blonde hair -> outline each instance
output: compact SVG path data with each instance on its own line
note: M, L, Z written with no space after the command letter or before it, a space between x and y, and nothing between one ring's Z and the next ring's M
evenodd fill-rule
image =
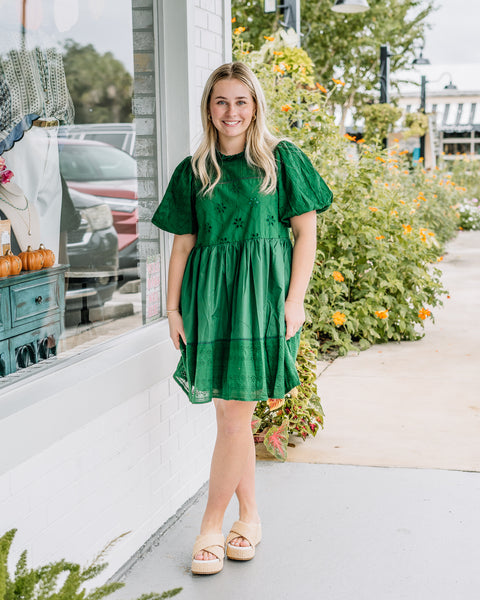
M236 79L247 87L254 101L256 112L246 132L245 158L249 165L257 168L265 174L260 189L263 193L271 193L276 189L277 178L276 163L273 151L280 140L270 133L266 124L266 103L264 93L256 76L248 66L240 62L235 62L222 65L212 72L204 88L201 103L201 114L203 129L203 137L198 148L192 158L192 166L194 174L199 178L202 184L201 191L205 194L210 194L221 179L221 169L216 156L218 133L213 123L209 118L209 104L214 86L218 81L228 79Z

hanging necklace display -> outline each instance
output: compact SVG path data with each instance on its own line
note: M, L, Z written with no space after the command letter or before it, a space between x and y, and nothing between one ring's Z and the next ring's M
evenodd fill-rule
M25 251L29 245L33 247L38 247L40 243L40 230L38 214L34 206L28 200L19 186L14 183L10 182L4 184L0 184L0 209L10 221L12 230L22 251Z

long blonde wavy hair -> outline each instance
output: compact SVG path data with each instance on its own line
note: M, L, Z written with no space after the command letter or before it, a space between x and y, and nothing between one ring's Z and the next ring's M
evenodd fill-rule
M266 103L264 93L256 76L248 66L240 62L234 62L222 65L212 72L204 88L201 103L201 114L203 129L203 136L198 148L192 158L192 166L195 176L199 178L202 184L201 191L205 194L210 194L221 179L221 169L216 156L218 137L217 129L209 118L209 106L213 88L218 81L226 79L236 79L245 85L249 90L254 101L256 118L252 119L246 133L245 157L248 164L257 168L265 174L260 189L263 193L271 193L276 189L277 177L276 164L273 152L280 139L272 135L269 131L266 124Z

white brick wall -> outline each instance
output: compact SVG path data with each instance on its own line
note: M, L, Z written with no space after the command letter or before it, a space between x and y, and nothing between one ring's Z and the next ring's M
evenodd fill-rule
M15 426L19 430L17 448L0 448L13 454L0 462L0 534L12 527L18 530L12 549L10 568L23 550L27 548L29 564L35 566L63 558L85 565L109 542L126 531L132 532L114 547L107 556L109 567L101 576L101 583L114 574L207 480L215 435L214 405L192 406L170 376L179 356L172 348L165 323L161 322L133 333L65 368L43 374L40 384L35 382L35 397L40 397L43 423L55 424L46 434L38 420L39 403L15 404L17 398L23 402L22 390L13 390L0 400L0 443ZM230 23L229 0L196 0L188 7L193 13L195 35L189 40L196 67L189 84L194 90L198 106L205 81L212 69L224 62L226 20ZM148 160L156 160L156 127L153 104L147 87L141 87L134 104L140 141L140 167L144 177L139 180L142 217L146 225L149 201L158 202L157 186L148 173ZM133 9L146 11L137 21L147 30L153 22L148 14L149 0L133 0ZM153 38L149 31L137 31L136 37L143 53L148 55L148 45ZM201 131L199 110L191 131ZM150 76L148 57L143 56L146 78ZM159 369L150 367L153 356Z

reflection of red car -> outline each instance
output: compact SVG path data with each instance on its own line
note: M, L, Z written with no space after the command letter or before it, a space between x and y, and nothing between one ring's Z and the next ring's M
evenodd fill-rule
M60 169L63 176L71 188L98 197L111 208L115 227L118 235L119 245L119 262L121 270L126 269L137 268L138 256L138 235L137 231L138 211L136 168L136 161L128 154L112 146L99 142L58 137L59 147Z

